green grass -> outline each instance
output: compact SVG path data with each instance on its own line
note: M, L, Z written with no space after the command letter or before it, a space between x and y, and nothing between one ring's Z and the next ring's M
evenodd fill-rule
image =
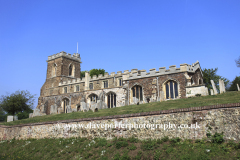
M214 143L206 139L193 141L191 140L182 140L178 138L170 139L166 141L161 139L153 140L150 139L146 140L141 140L134 138L127 138L129 139L122 138L109 140L96 138L95 139L79 138L70 138L68 139L61 138L57 139L39 139L17 140L13 139L9 141L0 141L0 160L6 160L15 159L20 160L24 159L45 160L51 159L55 160L64 159L81 159L104 160L108 160L112 159L117 160L146 160L144 159L152 160L165 159L196 160L206 160L210 159L223 160L227 159L232 160L240 158L240 144L232 141L218 144L219 143Z
M232 92L225 92L227 93L211 96L206 96L187 98L182 99L172 100L161 102L157 102L149 103L138 105L132 105L114 108L108 109L99 110L98 112L78 112L63 114L49 115L27 119L10 122L7 122L1 124L3 125L13 125L30 123L34 123L50 121L66 120L73 119L86 118L95 117L108 116L117 115L128 114L146 112L163 110L174 109L183 108L196 107L212 105L221 104L233 103L237 103L240 102L240 92L234 91L230 91Z

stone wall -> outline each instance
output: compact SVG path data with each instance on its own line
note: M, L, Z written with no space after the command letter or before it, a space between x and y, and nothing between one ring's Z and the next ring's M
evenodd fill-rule
M6 126L0 125L0 140L7 140L15 138L20 139L34 138L38 139L43 138L57 138L64 137L62 138L75 137L100 137L110 139L114 137L125 137L125 138L133 136L143 139L152 138L161 138L168 135L170 138L177 137L185 139L200 139L206 137L206 133L210 132L211 134L224 132L224 138L227 139L240 140L240 103L234 103L232 104L227 104L208 106L179 109L158 111L142 113L123 115L109 116L105 117L87 118L71 120L64 120L56 122L50 122L26 124L11 126ZM192 124L196 124L200 127L195 129L185 128L171 128L166 129L162 128L152 129L148 127L140 128L105 128L94 126L97 128L72 128L66 127L66 125L79 124L91 124L110 124L114 125L119 123L124 124L169 124L169 123L178 125L183 124L189 125Z
M158 86L157 83L157 77L149 77L138 79L134 79L129 81L129 88L133 87L135 85L139 85L143 87L143 99L150 98L158 96L158 91L157 86L159 87L159 91L163 91L164 90L163 87L164 83L169 80L173 80L177 82L178 82L179 88L179 98L185 98L186 92L185 83L186 85L186 79L184 75L184 73L173 73L175 74L171 74L158 76Z

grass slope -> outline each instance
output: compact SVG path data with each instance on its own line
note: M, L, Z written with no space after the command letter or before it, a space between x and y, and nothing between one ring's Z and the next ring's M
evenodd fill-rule
M228 160L240 159L240 143L236 143L232 141L225 143L218 141L213 142L210 138L203 140L197 140L193 141L189 140L182 140L178 138L172 139L169 140L167 136L162 139L152 140L150 139L142 141L133 137L126 139L122 138L109 140L96 138L95 139L79 138L42 139L36 140L37 139L20 140L0 141L0 160L7 160L13 159L18 160L28 159L41 160L50 160L48 159L57 160L75 159L108 160L112 159L115 160L155 160L162 159L193 160L207 160L211 159L220 160L230 159Z
M240 102L240 92L234 91L230 92L225 92L227 93L212 96L208 96L196 97L182 99L172 100L161 102L155 102L138 105L132 105L114 108L108 109L99 110L98 112L78 112L63 114L49 115L27 119L10 122L7 122L1 124L3 125L15 125L20 124L33 123L51 121L65 120L72 119L86 118L95 117L108 116L117 115L128 114L146 112L162 110L174 109L183 108L196 107L212 105L221 104L233 103L237 103Z

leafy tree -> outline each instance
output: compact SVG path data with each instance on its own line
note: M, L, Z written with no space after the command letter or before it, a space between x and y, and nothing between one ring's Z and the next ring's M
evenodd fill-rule
M102 69L91 69L89 72L91 77L93 77L93 75L97 75L98 76L100 74L105 75L103 74L108 73L104 71L106 70Z
M97 75L101 74L104 75L106 73L104 69L91 69L89 72L91 77L93 77L93 75L99 76ZM81 71L81 77L85 77L85 73L87 70L83 71Z
M240 67L240 55L239 58L235 60L237 67Z
M210 94L210 89L212 89L212 86L210 80L213 80L215 84L217 89L219 90L219 79L222 79L224 82L225 86L227 86L229 82L229 80L228 79L223 77L216 74L218 69L219 68L212 69L214 68L209 69L205 69L207 68L203 69L203 81L206 85L209 91Z
M236 77L231 83L231 87L230 85L229 91L237 91L238 90L237 87L237 83L240 87L240 76L236 76Z
M81 71L81 78L84 77L85 77L85 73L87 70L83 71Z
M1 106L0 109L0 121L4 121L5 117L5 114Z
M33 113L33 110L31 109L27 110L26 110L22 112L18 112L17 114L18 118L18 120L29 118L29 113Z
M17 92L10 94L12 95L2 95L0 99L0 108L1 108L6 112L9 114L14 115L20 112L30 112L33 107L34 101L34 95L31 95L29 91L15 91Z

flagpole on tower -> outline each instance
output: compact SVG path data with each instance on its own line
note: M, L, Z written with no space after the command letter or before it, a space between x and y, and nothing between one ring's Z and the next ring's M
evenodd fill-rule
M78 41L77 43L77 54L78 52Z

